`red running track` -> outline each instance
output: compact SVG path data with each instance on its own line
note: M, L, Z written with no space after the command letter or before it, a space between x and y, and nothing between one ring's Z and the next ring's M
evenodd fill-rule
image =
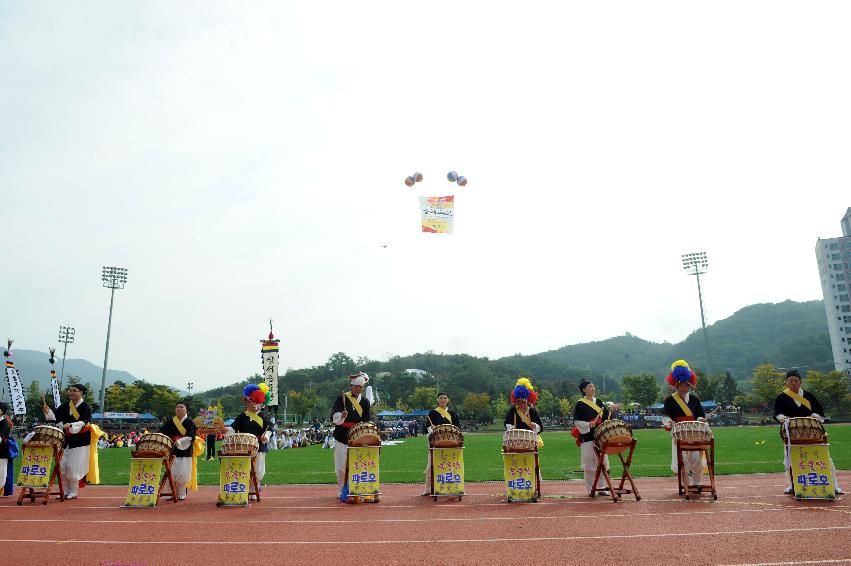
M675 478L638 479L641 502L628 495L618 504L606 498L589 499L579 481L546 481L543 486L543 498L537 503L506 503L502 483L467 484L467 494L462 501L419 497L420 485L384 485L380 504L344 505L335 499L335 486L271 486L264 489L262 501L247 508L216 508L216 487L203 487L180 503L164 502L156 509L120 509L127 487L88 486L75 501L15 505L15 497L0 498L3 529L0 539L0 564L107 565L165 565L202 566L224 564L441 564L660 564L851 564L851 506L847 495L835 501L799 502L782 493L785 481L781 474L717 477L719 499L682 500L678 497ZM839 472L845 488L851 484L851 472Z

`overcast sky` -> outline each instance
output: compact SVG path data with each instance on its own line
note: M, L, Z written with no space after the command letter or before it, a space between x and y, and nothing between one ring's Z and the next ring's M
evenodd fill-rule
M851 90L849 2L408 2L44 2L0 2L0 199L3 230L0 335L14 337L18 348L48 350L61 323L76 326L77 340L68 354L102 364L110 297L100 282L102 265L127 267L128 285L116 293L109 366L160 383L207 389L260 371L259 341L274 318L283 369L321 364L336 351L378 359L429 350L494 357L532 353L628 333L654 341L680 341L700 325L696 284L681 268L680 254L706 250L710 263L703 281L708 322L717 321L752 303L821 299L814 249L817 238L841 236L839 221L851 202ZM454 235L421 234L417 196L457 195ZM450 168L470 179L463 189L446 181ZM425 181L410 190L402 181L417 170Z

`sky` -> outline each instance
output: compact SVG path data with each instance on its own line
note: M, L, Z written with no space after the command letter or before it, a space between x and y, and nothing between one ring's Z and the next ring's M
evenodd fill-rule
M696 283L681 266L681 254L705 250L710 264L702 279L707 323L726 318L748 304L822 298L814 251L817 239L841 236L839 221L851 203L849 156L851 149L850 3L844 2L723 1L719 2L413 2L5 1L0 4L0 216L3 223L0 335L15 338L15 347L45 351L55 345L59 325L75 326L77 337L68 354L102 364L110 297L100 282L102 265L128 268L127 288L116 292L108 366L159 383L205 390L261 372L259 344L273 318L284 370L323 364L335 351L380 360L427 350L495 357L539 352L629 333L648 340L678 342L701 325ZM456 195L454 234L420 232L419 196ZM469 178L463 189L445 180L450 169ZM412 189L402 181L417 170L425 178Z

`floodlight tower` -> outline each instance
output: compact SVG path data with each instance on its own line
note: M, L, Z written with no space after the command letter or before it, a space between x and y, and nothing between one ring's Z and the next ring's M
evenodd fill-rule
M114 294L116 289L123 289L127 281L127 268L111 267L103 266L102 278L103 288L111 288L111 295L105 353L100 394L100 411L102 415L105 411L105 387L108 359L109 346L111 330L111 322L114 299Z
M73 344L75 337L75 328L68 326L60 326L58 342L64 344L60 376L59 380L60 390L64 374L64 365L66 357L68 344Z
M695 275L697 282L703 338L705 351L707 375L711 374L711 366L708 341L705 322L705 318L701 287L700 282L700 275L705 274L708 266L708 260L705 252L694 252L696 253L682 254L682 260L683 268L691 275Z

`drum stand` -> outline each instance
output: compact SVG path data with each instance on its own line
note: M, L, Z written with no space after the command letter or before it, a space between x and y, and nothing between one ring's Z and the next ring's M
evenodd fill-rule
M40 447L51 446L53 451L54 468L51 473L48 485L44 490L40 490L30 487L23 487L16 502L18 506L22 505L24 497L29 497L31 504L35 501L36 497L43 497L42 504L47 505L50 495L58 495L60 501L65 501L64 489L60 465L64 449L59 448L55 445L49 445L45 443L37 442L26 443L26 446ZM58 491L51 492L55 480ZM20 453L23 454L23 449Z
M131 454L131 458L148 458L152 459L161 458L165 471L160 481L157 498L157 503L161 497L171 497L173 502L178 502L178 497L177 492L171 469L171 465L176 457L170 453L166 455L157 452L145 451L135 451ZM168 493L162 492L167 479L171 492Z
M604 476L613 502L618 502L622 495L629 494L633 494L638 502L641 498L630 473L631 462L637 441L633 438L628 442L604 442L602 448L598 448L595 443L594 448L598 458L596 471L590 496L594 498L597 492L602 490L596 487L601 474ZM617 454L621 461L623 470L619 485L615 488L612 483L609 470L604 466L604 459L606 455L612 455ZM624 488L625 483L628 479L631 489ZM628 450L628 457L624 460L623 453Z
M433 447L429 446L429 465L430 473L427 479L431 497L432 495L434 501L437 501L438 497L455 497L455 494L436 494L434 484L434 450L439 449L439 447ZM460 502L465 494L460 494L456 496ZM463 450L463 445L456 448Z
M714 437L707 441L691 441L677 440L678 488L678 494L682 496L687 500L692 496L702 493L704 489L709 489L707 495L711 495L714 500L717 500L717 493L715 485L714 470ZM683 456L684 452L705 454L710 482L709 484L703 483L699 485L688 485L688 473L684 466L684 458Z

